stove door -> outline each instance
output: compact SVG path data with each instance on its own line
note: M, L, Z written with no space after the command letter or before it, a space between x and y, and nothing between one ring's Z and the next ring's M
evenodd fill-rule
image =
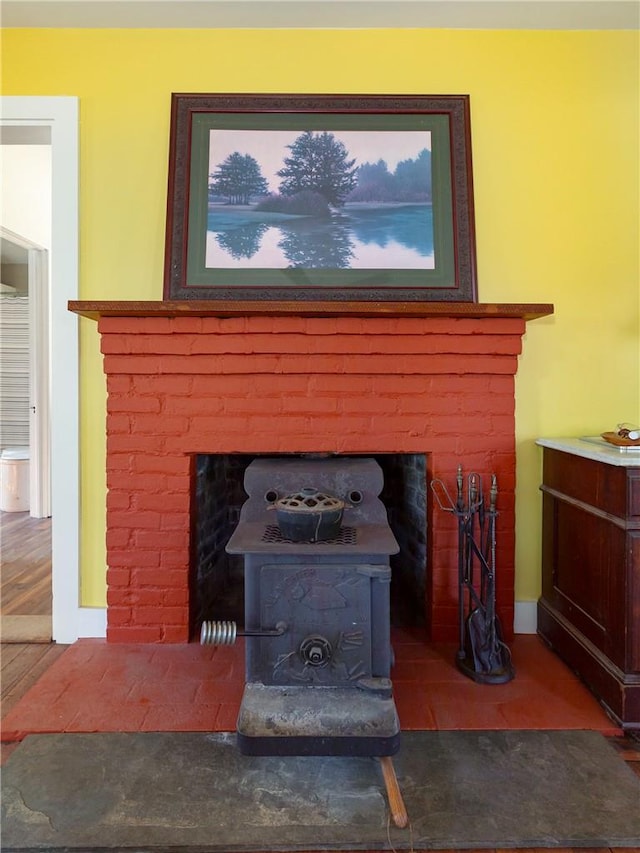
M252 652L247 659L252 662L246 678L268 685L291 685L356 686L358 681L373 677L389 677L390 647L380 652L380 642L388 646L389 624L380 625L379 637L374 637L381 612L384 623L388 623L388 593L391 573L388 565L371 565L307 564L299 561L295 566L283 564L264 564L259 568L260 616L262 627L271 627L284 622L288 629L279 637L251 639Z

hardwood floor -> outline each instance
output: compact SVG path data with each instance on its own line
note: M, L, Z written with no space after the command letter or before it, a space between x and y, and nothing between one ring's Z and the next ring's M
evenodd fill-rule
M51 641L51 611L52 603L51 580L51 518L31 518L28 512L0 512L0 616L0 642L11 642L24 643L33 642L42 643Z
M2 717L8 713L67 647L51 643L51 616L52 600L51 577L51 518L32 518L28 512L2 512L0 517L0 704ZM2 761L15 745L3 746Z

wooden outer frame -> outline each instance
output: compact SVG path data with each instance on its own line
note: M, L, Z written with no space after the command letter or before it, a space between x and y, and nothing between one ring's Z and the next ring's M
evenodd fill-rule
M347 317L370 318L374 317L427 319L446 318L482 320L501 319L523 319L527 322L554 314L554 306L550 303L481 303L424 301L420 302L310 301L288 301L200 300L157 301L69 301L67 310L89 319L98 320L102 317L118 317L129 318L160 317L167 318L186 317L221 318L262 316L267 317Z
M420 96L368 95L296 95L172 94L164 284L163 297L167 301L195 300L294 301L405 302L441 301L448 302L477 302L477 288L469 97L465 95ZM257 287L254 269L252 281L229 282L230 275L222 270L215 270L219 280L214 283L194 285L188 262L188 249L194 211L192 195L193 119L204 114L247 117L255 127L264 119L270 126L281 117L284 127L288 116L347 116L363 117L380 116L392 128L395 117L413 117L404 121L428 121L431 116L447 122L447 150L442 150L439 155L448 165L449 196L446 207L451 219L441 227L451 229L450 256L444 265L446 279L432 284L426 270L398 271L393 281L394 271L365 270L356 276L349 270L326 270L314 276L314 271L299 269L277 271L287 276L286 282L272 281L268 270ZM434 221L441 215L434 206ZM440 179L434 166L434 180ZM332 282L327 287L327 274Z

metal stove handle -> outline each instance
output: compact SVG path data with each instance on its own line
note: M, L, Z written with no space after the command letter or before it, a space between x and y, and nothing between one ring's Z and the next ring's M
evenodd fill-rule
M238 637L275 637L283 635L286 631L288 626L283 622L278 622L274 629L256 630L237 630L237 625L235 621L204 621L201 628L200 641L200 645L233 645Z

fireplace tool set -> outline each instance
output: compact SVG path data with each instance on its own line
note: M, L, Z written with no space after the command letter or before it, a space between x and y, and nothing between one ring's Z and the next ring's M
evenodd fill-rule
M455 515L458 523L458 599L459 645L455 663L463 673L478 683L499 684L509 682L515 674L509 649L502 639L502 631L496 611L495 571L496 559L497 477L492 474L487 507L481 476L476 473L469 474L466 481L466 492L462 466L458 466L456 480L456 501L453 501L444 483L439 479L434 479L430 485L440 509Z
M389 676L393 658L390 640L390 555L399 551L379 495L383 485L382 470L375 460L361 457L312 457L255 458L245 470L244 487L248 497L241 509L239 521L227 545L227 553L244 555L245 625L239 632L233 622L203 622L201 634L202 644L232 644L237 636L245 636L245 685L237 723L237 741L241 753L251 755L309 755L372 756L380 759L393 822L403 828L408 820L391 757L400 747L400 727Z

